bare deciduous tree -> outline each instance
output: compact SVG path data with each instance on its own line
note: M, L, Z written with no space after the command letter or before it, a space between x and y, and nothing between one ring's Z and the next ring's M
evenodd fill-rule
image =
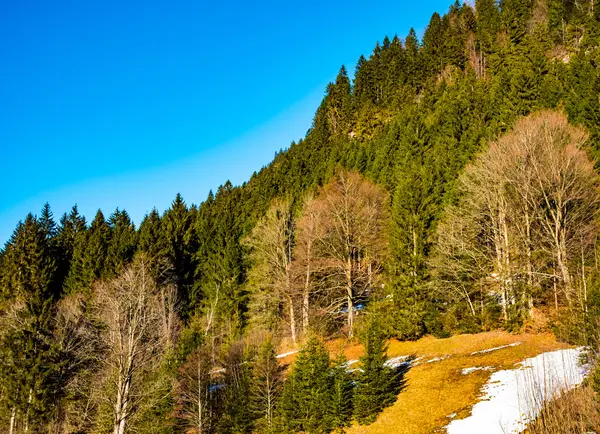
M317 241L315 248L315 254L329 283L330 308L334 311L339 311L344 304L347 311L348 334L352 337L356 298L370 290L381 263L381 257L386 249L386 239L384 233L388 220L387 211L387 195L381 188L366 180L357 172L340 171L330 183L324 186L315 202Z
M124 434L127 425L134 415L138 405L144 396L143 385L141 381L145 373L157 366L166 338L162 333L163 317L156 284L149 271L144 256L139 256L120 276L107 282L100 283L96 289L94 305L98 318L103 324L101 340L106 350L105 356L101 359L106 369L106 378L110 383L111 394L106 397L112 409L113 415L113 434Z
M200 434L210 431L215 426L219 392L218 373L213 370L211 350L207 345L201 345L188 356L187 361L180 370L176 384L175 393L179 418L185 422L186 427Z
M513 130L492 144L464 173L459 180L462 196L459 204L449 209L438 229L438 253L433 260L434 269L452 289L472 285L500 293L504 320L508 319L508 304L515 305L520 302L531 314L534 303L533 294L541 290L541 282L551 280L554 291L560 282L567 303L571 304L573 288L572 264L593 243L598 231L596 218L600 201L598 177L591 162L581 147L587 138L583 131L569 125L565 116L555 112L542 112L520 120ZM462 235L456 236L456 227L461 227ZM470 266L478 272L465 272ZM558 296L555 291L555 299L558 305Z
M313 275L317 270L318 262L314 260L315 244L319 236L317 225L320 219L318 206L316 206L314 198L308 196L304 202L304 207L302 216L298 221L296 229L296 240L294 248L294 260L292 264L296 284L300 287L300 291L302 295L302 323L303 335L305 338L308 336L310 324L310 304L311 296L315 288L315 284Z

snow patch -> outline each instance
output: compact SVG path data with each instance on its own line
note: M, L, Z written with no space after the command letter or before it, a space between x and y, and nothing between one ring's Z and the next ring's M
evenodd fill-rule
M504 370L493 373L482 389L483 397L472 409L472 415L464 419L454 420L446 427L448 434L514 434L522 432L528 423L538 415L544 403L551 400L561 392L577 386L582 383L587 371L585 366L581 367L579 361L583 348L577 348L544 353L521 362L518 368L511 370Z
M384 366L390 367L391 368L397 368L402 365L409 363L407 360L410 356L398 356L388 359L385 363L384 361Z
M491 352L510 347L521 345L521 342L517 342L509 344L496 347L473 352L470 354L473 355L482 354Z
M489 366L481 366L477 367L471 367L462 369L462 375L467 375L477 371L489 371L493 369L493 367Z
M277 359L284 358L290 355L292 355L299 352L299 350L294 350L289 352L276 355L276 357Z
M448 358L449 356L445 355L447 356L437 357L436 357L432 359L426 361L426 363L432 363L440 361L442 361Z

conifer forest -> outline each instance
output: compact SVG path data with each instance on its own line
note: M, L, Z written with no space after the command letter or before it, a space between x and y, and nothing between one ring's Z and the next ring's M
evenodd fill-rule
M54 215L49 204L22 218L0 253L0 427L2 433L224 433L343 432L353 426L369 426L403 391L404 365L389 364L386 352L389 340L413 341L429 335L439 338L495 330L519 332L543 314L552 319L547 326L564 342L593 349L588 356L594 364L600 352L600 6L593 0L479 0L453 3L444 15L433 14L423 35L388 35L376 43L371 53L359 56L352 76L344 65L328 87L304 138L280 150L270 162L239 187L227 181L200 203L191 203L178 194L164 213L154 209L136 226L124 208L86 220L76 206L62 216ZM361 343L364 349L357 370L327 343L336 339ZM281 363L285 352L297 352L292 363ZM600 392L600 370L590 380Z

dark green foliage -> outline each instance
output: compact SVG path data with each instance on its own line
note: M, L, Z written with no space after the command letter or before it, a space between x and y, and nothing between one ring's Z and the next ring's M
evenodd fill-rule
M331 402L331 381L329 353L322 343L316 339L311 338L300 352L284 386L281 407L285 422L289 429L296 431L305 431L311 433L328 432L332 427L332 418L329 410Z
M94 281L102 276L105 267L109 235L110 229L102 213L99 209L88 230L77 234L74 245L73 256L69 273L65 283L66 292L71 293L84 291L89 291Z
M387 349L385 335L377 322L373 322L367 329L363 338L365 353L360 359L361 372L358 376L356 390L354 398L354 416L360 424L368 424L374 422L378 414L386 407L394 403L401 388L402 384L400 376L396 369L385 365L387 358Z
M56 237L56 245L58 250L57 261L57 278L62 288L66 278L67 278L73 257L77 237L86 232L86 218L79 214L76 204L68 215L66 212L61 218Z
M475 4L476 20L476 33L481 52L488 55L491 51L500 25L500 13L495 0L476 0Z
M255 414L252 410L251 403L251 371L250 358L244 349L241 341L231 345L227 352L224 363L225 373L223 397L224 413L220 422L219 432L244 433L251 433L254 423Z
M194 218L192 214L180 194L177 195L170 208L164 214L161 220L161 229L163 233L164 250L162 255L165 259L173 268L173 275L178 291L179 300L183 307L182 314L186 319L190 314L193 308L189 304L189 296L192 287L195 265L194 257L193 253L195 249L196 242L194 228Z
M52 341L52 313L53 305L58 295L56 288L56 265L53 255L54 251L50 236L53 231L49 210L46 206L43 220L38 220L30 214L16 229L6 247L2 262L3 268L2 278L3 296L7 303L14 305L10 309L15 317L9 330L2 335L0 349L3 404L18 414L18 418L36 432L52 414L56 400L63 392L56 383L60 357Z
M134 225L126 211L121 211L117 209L110 217L108 222L110 230L110 238L108 242L106 261L103 274L108 277L113 277L119 274L123 269L133 258L137 244L137 234Z
M330 413L332 427L339 428L343 428L349 426L352 418L353 408L353 399L354 385L350 374L348 370L347 358L342 353L333 360L333 366L331 372L332 379L331 390Z
M246 310L246 293L242 286L244 265L240 240L242 234L241 219L237 219L241 193L240 189L235 189L228 181L225 185L221 186L213 200L211 195L198 212L198 217L196 223L199 247L196 253L197 268L193 299L195 303L201 302L208 311L218 298L217 308L219 317L223 319L231 337L242 327Z
M149 262L149 267L155 277L160 281L170 280L173 272L172 266L166 256L167 250L166 238L162 226L162 220L160 215L155 208L149 214L145 216L140 225L138 232L138 250L145 253Z

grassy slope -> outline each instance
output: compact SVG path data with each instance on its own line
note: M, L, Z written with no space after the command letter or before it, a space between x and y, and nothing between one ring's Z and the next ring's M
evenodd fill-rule
M413 355L418 358L422 357L419 364L410 369L406 376L406 387L400 394L395 404L384 411L373 425L365 426L354 425L346 432L355 434L359 433L372 434L392 433L421 434L436 432L449 423L448 416L456 412L458 419L469 415L471 407L478 401L481 387L485 384L491 375L492 371L476 371L468 375L461 375L462 368L481 366L489 366L497 370L510 368L522 360L545 352L569 347L557 342L553 334L511 334L499 331L468 335L459 335L444 339L426 337L414 342L389 341L388 356ZM357 359L362 353L362 346L346 344L341 341L332 341L327 344L334 355L342 349L349 360ZM487 353L470 355L474 352L510 344L520 341L520 345L501 349ZM443 360L427 363L429 359L445 357ZM288 363L292 361L293 355L283 360Z

